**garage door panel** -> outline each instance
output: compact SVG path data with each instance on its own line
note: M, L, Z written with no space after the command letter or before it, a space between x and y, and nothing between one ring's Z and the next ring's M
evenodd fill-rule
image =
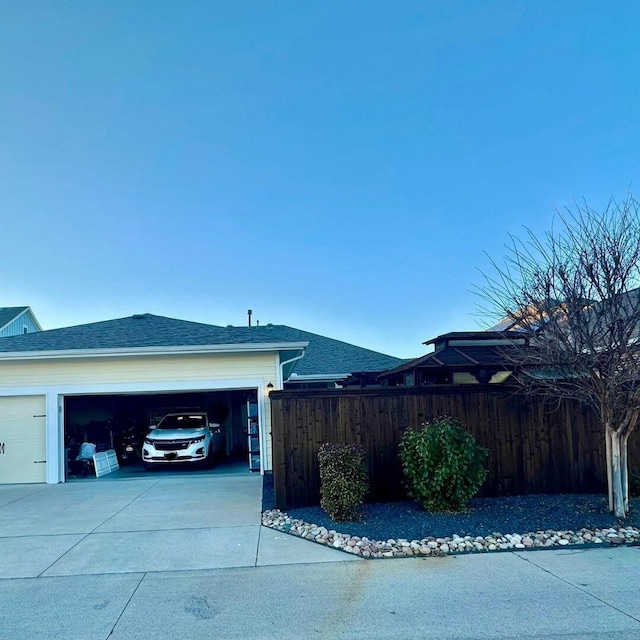
M0 397L0 483L30 483L45 482L46 474L46 466L45 462L46 446L45 396L13 396L11 397Z

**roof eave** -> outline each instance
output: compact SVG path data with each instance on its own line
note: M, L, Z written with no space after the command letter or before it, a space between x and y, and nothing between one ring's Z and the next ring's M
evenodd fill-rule
M291 343L247 343L211 345L162 346L102 349L82 349L60 350L25 351L10 352L0 353L0 360L31 360L77 358L144 356L205 354L228 353L272 352L281 350L304 349L308 346L309 342L293 342Z

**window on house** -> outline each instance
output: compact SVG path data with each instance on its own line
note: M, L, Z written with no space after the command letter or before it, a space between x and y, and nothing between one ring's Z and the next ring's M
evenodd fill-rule
M452 384L452 377L450 372L445 370L441 370L439 371L426 371L422 372L421 384L424 386L438 384Z

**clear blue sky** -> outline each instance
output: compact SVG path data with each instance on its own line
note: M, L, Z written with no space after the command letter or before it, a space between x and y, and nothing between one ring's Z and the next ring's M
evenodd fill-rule
M627 1L492 1L338 2L63 0L4 0L0 5L0 306L31 305L45 329L147 312L220 325L245 323L248 307L260 323L286 324L403 357L422 355L423 341L450 330L478 329L472 287L489 264L484 252L500 259L509 233L522 234L524 224L541 234L550 226L555 209L584 198L595 208L637 186L640 163L640 3Z

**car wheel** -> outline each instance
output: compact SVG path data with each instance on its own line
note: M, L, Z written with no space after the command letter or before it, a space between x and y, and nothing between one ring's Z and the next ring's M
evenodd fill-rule
M151 471L153 465L145 462L142 463L143 469L146 473L147 472Z
M213 447L209 446L208 452L204 464L206 468L212 468L214 464L214 454Z

